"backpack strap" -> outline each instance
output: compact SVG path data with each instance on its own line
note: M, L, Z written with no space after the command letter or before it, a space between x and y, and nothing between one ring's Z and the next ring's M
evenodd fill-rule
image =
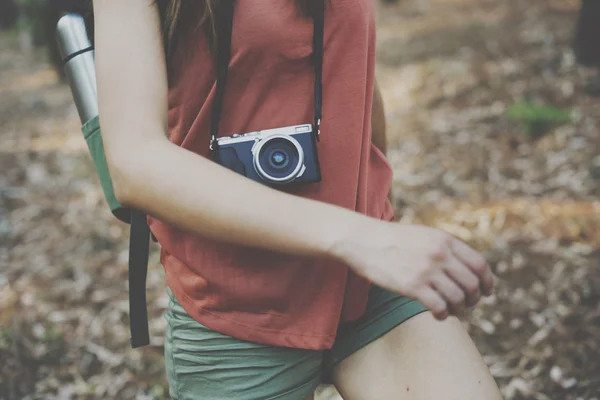
M131 209L130 232L129 259L129 297L130 319L131 344L133 348L143 347L150 343L149 337L148 318L146 298L146 285L149 255L150 231L147 221L146 214L138 210Z

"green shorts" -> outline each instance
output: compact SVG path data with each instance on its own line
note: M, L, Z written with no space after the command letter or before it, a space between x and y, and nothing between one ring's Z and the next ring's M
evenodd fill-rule
M170 395L175 400L223 400L227 399L260 400L276 399L281 400L302 400L311 395L319 384L327 380L333 368L347 357L410 318L424 311L425 307L415 301L399 296L373 285L370 293L366 313L358 320L340 325L334 346L330 351L319 351L278 347L246 342L214 331L193 320L178 303L169 289L168 293L171 299L166 315L168 325L165 346L166 371L170 387Z

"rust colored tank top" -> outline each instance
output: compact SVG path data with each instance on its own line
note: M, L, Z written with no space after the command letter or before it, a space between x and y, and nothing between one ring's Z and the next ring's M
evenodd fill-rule
M356 319L364 313L370 284L345 267L325 260L317 260L222 243L190 234L151 218L151 228L162 247L161 258L166 274L167 283L185 310L195 319L207 327L239 339L272 345L311 349L328 349L333 345L339 322ZM392 220L395 215L387 197L392 177L391 167L383 155L371 142L371 111L373 96L375 57L375 0L330 0L325 15L323 82L323 118L318 148L323 180L294 191L297 195L338 205L379 219ZM237 0L232 41L232 52L220 131L221 136L312 122L314 114L314 70L312 59L313 21L299 16L292 0L263 1ZM171 141L202 156L208 156L211 106L215 95L216 70L207 52L205 38L199 32L193 43L199 48L184 62L175 63L175 79L170 83L168 130ZM223 196L227 196L227 189L220 186Z

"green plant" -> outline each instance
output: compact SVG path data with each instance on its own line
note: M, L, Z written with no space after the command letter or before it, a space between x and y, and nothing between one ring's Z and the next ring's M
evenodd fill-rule
M9 328L3 327L1 331L0 336L5 343L7 343L7 344L12 342L14 338L14 334L13 333Z
M572 118L572 114L571 110L562 109L552 106L524 101L514 103L508 108L506 114L509 119L520 122L524 125L525 132L526 136L537 137L546 133L554 126L571 122Z
M51 324L46 327L46 328L43 335L42 340L47 343L53 343L61 341L63 337L62 333L57 329L55 325Z

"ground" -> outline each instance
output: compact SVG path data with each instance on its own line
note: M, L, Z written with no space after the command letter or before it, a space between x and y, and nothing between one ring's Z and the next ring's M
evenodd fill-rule
M595 73L576 66L571 46L578 1L567 0L406 0L378 6L378 71L388 115L390 161L395 170L394 191L398 213L403 222L417 222L447 230L484 252L498 277L496 294L465 315L464 322L507 399L600 399L600 265L597 260L600 243L600 151L600 100L588 96L585 89ZM109 215L82 136L68 87L61 82L40 51L24 52L13 34L1 34L0 39L0 323L0 399L166 399L162 354L165 306L164 277L154 246L148 283L148 301L151 317L152 345L142 350L129 349L127 287L127 228ZM525 100L570 111L570 118L528 133L525 124L509 117L514 106ZM320 398L335 398L327 387Z

